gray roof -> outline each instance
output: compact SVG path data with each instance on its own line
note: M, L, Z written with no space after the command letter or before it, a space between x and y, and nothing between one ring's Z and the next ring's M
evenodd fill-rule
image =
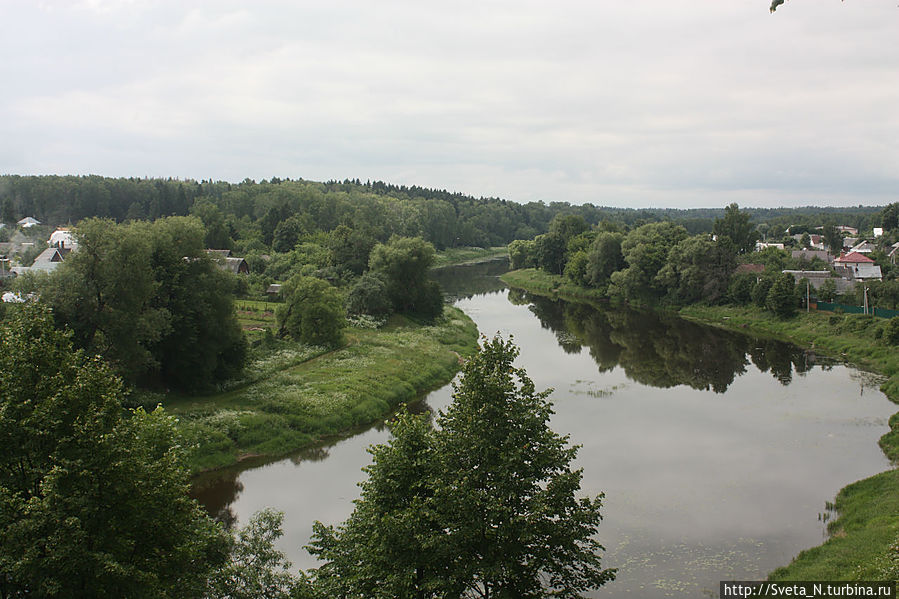
M63 262L63 255L57 248L53 247L54 248L48 248L41 252L35 259L31 267L32 270L51 272L57 268Z

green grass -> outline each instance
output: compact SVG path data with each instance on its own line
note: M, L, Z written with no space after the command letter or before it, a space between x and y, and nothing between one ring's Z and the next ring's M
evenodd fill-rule
M509 286L523 289L529 292L556 298L567 299L576 301L587 302L599 301L607 299L603 289L587 289L574 284L560 276L550 274L541 270L531 268L512 271L503 274L500 278Z
M508 250L506 246L501 246L497 247L486 248L470 247L450 248L437 252L434 262L433 267L436 268L491 260L499 258L508 257Z
M346 346L333 351L275 340L270 348L256 349L244 378L229 385L230 390L204 397L169 397L165 403L166 410L176 416L185 439L195 448L191 457L191 467L194 472L227 466L250 456L283 454L385 417L401 403L412 401L425 392L448 382L459 368L461 356L472 355L477 343L477 329L473 322L458 309L447 307L443 318L433 325L421 325L396 315L380 330L348 329Z
M876 580L895 575L896 570L887 557L899 538L899 471L895 468L847 486L839 492L834 504L838 517L829 524L830 537L824 544L802 552L788 565L772 572L769 579L781 581L817 580ZM678 311L682 317L719 327L748 333L758 336L780 338L850 362L862 368L890 377L880 388L892 402L899 403L899 347L890 345L885 338L887 320L861 315L846 315L821 312L802 313L785 321L757 307L691 305ZM506 273L502 278L508 284L534 293L578 301L593 301L604 299L601 291L582 289L545 272L528 269ZM890 430L878 442L886 456L895 464L899 463L899 412L889 420Z

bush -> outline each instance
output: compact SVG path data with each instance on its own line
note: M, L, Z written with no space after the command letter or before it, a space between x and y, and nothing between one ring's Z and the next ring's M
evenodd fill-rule
M893 317L886 324L884 332L884 337L887 342L892 345L899 345L899 317Z
M304 343L329 347L336 347L343 343L343 329L346 325L343 298L338 290L325 281L296 274L282 288L283 304L279 306L276 312L280 337L288 334L293 338Z
M389 315L392 311L392 303L387 291L386 282L380 277L369 273L362 275L352 286L347 297L347 312L352 315L365 314L376 316Z
M767 297L773 283L772 279L767 277L759 280L753 287L751 293L751 298L754 304L763 309L766 305Z
M787 318L796 314L798 301L795 284L792 275L784 273L774 281L770 289L766 298L765 304L767 308L781 318Z

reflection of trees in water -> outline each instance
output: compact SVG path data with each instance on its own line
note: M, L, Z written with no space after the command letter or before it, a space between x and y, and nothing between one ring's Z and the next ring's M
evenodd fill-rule
M753 363L761 372L769 372L784 385L788 385L792 380L794 370L800 375L811 370L815 363L813 359L809 360L809 353L794 345L780 341L768 339L755 339L749 354Z
M629 379L645 384L665 388L685 384L695 389L724 393L737 376L745 373L750 360L763 372L769 372L784 384L789 384L794 373L804 374L816 364L815 355L791 344L773 340L759 340L746 336L696 324L676 317L618 307L606 309L582 304L571 304L521 293L514 298L512 302L530 303L529 308L541 322L541 326L554 332L561 348L568 353L579 352L585 345L602 373L621 365Z
M285 456L252 458L232 467L201 475L195 479L190 495L213 517L224 524L228 529L232 529L237 521L237 517L230 507L238 498L245 486L238 479L244 470L283 460ZM290 454L287 459L298 466L303 462L320 462L330 457L330 449L348 437L374 429L380 432L386 429L388 421L392 419L392 415L385 419L381 419L371 425L358 427L334 439ZM435 411L425 401L418 401L408 406L409 411L418 414L426 414L429 421L433 423Z
M202 478L194 484L190 494L212 517L221 522L228 530L233 529L237 522L237 516L230 507L237 499L245 487L238 479L240 471L222 471Z
M508 271L509 265L507 258L493 261L469 265L454 266L430 271L429 277L439 283L444 293L451 301L470 298L476 295L502 291L506 286L498 277Z

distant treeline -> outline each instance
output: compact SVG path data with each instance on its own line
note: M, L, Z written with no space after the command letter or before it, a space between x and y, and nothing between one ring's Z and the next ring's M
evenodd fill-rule
M331 231L341 224L384 242L392 235L421 236L439 249L458 246L496 246L546 233L556 214L580 215L590 226L605 221L633 228L649 222L672 220L683 226L691 234L712 232L715 219L724 215L723 203L721 209L630 209L561 202L521 204L497 198L481 198L429 188L356 180L317 182L274 178L258 182L248 179L236 184L221 181L130 178L110 178L98 176L0 176L0 221L10 223L30 215L49 225L74 224L87 217L111 218L119 222L131 220L154 220L166 216L196 214L207 227L210 245L244 251L249 249L283 251L292 247L298 236ZM744 208L762 235L777 238L790 226L806 229L820 227L826 219L864 231L880 225L881 208L859 206L842 208ZM282 226L282 239L276 240L277 226L293 216L290 226Z

